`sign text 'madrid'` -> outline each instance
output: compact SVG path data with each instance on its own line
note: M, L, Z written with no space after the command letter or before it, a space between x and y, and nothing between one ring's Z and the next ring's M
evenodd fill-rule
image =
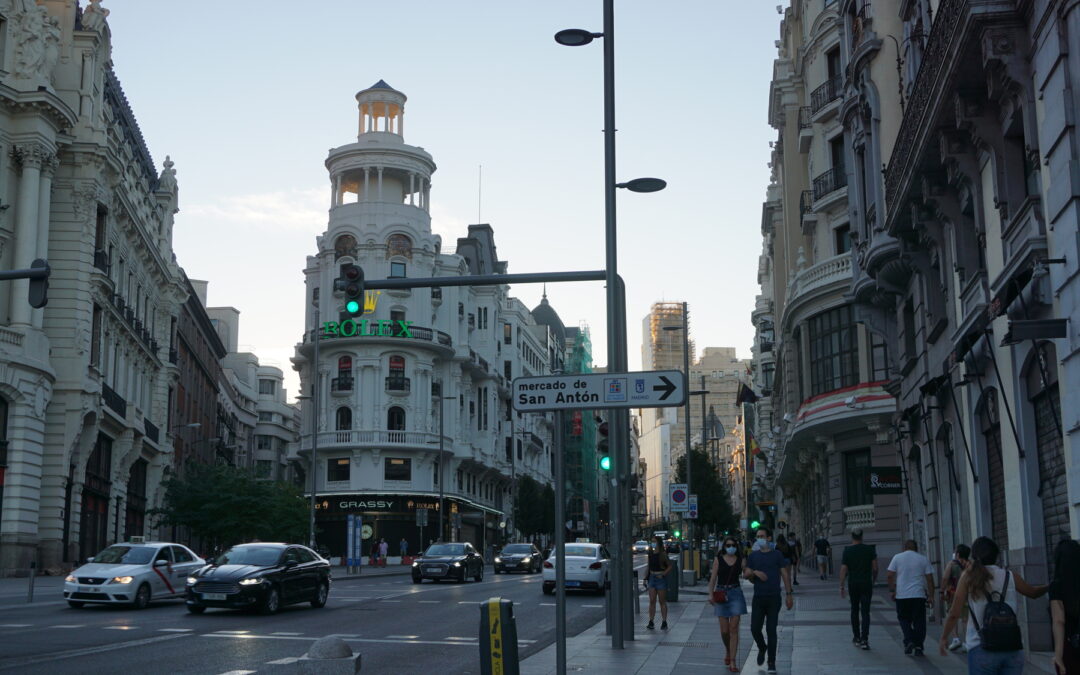
M326 338L332 337L375 336L384 336L408 338L413 338L410 328L414 321L390 320L347 319L341 322L324 322L321 337Z

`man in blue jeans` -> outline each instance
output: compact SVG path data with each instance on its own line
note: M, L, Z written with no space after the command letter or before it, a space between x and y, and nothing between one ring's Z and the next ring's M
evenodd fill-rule
M755 543L749 556L744 576L754 584L754 592L751 615L751 633L758 648L757 662L759 666L765 663L767 654L768 672L776 673L777 626L781 603L780 581L783 580L786 591L786 607L790 610L793 606L792 586L789 560L772 546L772 535L770 529L762 527L757 530ZM768 643L761 632L764 623L768 637Z

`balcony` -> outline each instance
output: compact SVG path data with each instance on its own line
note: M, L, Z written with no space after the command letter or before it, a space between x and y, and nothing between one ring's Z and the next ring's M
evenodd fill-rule
M813 207L814 195L813 191L805 190L800 193L800 218L801 228L804 234L811 234L816 226L817 222L817 216Z
M398 393L402 394L409 393L411 389L411 382L410 378L398 376L389 376L385 378L385 388L388 393Z
M789 306L793 306L798 299L808 294L836 283L849 283L852 279L852 261L850 253L843 253L820 262L801 271L795 277L789 298Z
M362 324L358 323L355 334L343 335L339 333L321 333L320 341L359 339L370 340L375 339L414 340L434 343L442 347L452 348L452 339L450 335L442 331L438 331L431 328L413 325L409 325L406 332L397 327L392 327L392 334L381 335L364 332L364 326L370 326L374 324ZM303 338L303 345L311 342L314 331L305 331ZM339 323L337 330L342 330Z
M353 391L354 383L354 378L350 375L346 375L331 379L330 388L332 394L345 394Z
M147 419L144 418L144 429L146 438L155 443L155 444L159 442L159 428Z
M875 525L875 513L873 504L864 504L866 505L853 506L844 508L844 525L846 530L873 528Z
M111 409L122 418L126 418L127 404L124 398L103 382L102 385L102 399L105 405Z
M93 263L95 268L103 272L107 276L109 275L111 266L107 252L98 248L94 253Z
M318 445L320 450L337 446L369 446L383 448L390 446L408 446L436 453L439 442L439 434L425 432L377 429L379 430L348 430L321 432L318 435ZM310 451L310 435L304 435L301 450ZM449 436L443 436L443 442L447 450L451 450L453 441Z
M799 130L798 142L799 152L803 154L808 152L813 139L812 111L809 106L804 106L799 108L798 122Z
M759 345L759 353L771 353L773 350L773 341L768 341L762 340Z
M831 76L820 86L811 92L811 112L812 116L816 116L827 106L841 97L843 78L841 74L837 74Z
M1041 200L1036 197L1029 197L1023 203L1015 215L1003 227L1002 237L1003 269L991 283L992 294L997 297L1009 282L1014 280L1024 271L1031 268L1034 261L1048 257L1047 235L1041 207Z
M813 190L813 200L816 202L821 200L828 195L847 186L847 179L845 167L841 164L815 177L812 182Z
M176 348L172 348L169 350L168 359L169 363L176 365L178 362L178 351Z
M871 14L868 0L864 0L864 4L859 8L853 19L852 24L851 51L855 52L863 41L870 26Z

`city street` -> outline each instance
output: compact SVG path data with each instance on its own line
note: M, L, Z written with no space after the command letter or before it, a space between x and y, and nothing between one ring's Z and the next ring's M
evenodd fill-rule
M335 582L326 608L314 610L307 603L286 607L278 615L266 616L239 611L209 610L203 616L190 615L179 600L157 602L140 612L128 608L92 606L76 610L56 601L59 591L52 592L48 583L39 587L34 605L17 605L26 595L3 597L4 616L0 621L0 671L26 673L116 673L121 662L125 672L219 673L256 671L302 656L317 638L336 634L363 656L364 671L407 673L479 673L477 638L479 617L478 603L496 595L513 600L519 640L519 654L522 659L550 645L554 638L554 597L541 594L541 575L493 575L489 565L483 582L413 584L407 575L351 579ZM604 618L604 595L567 594L568 635L573 636Z

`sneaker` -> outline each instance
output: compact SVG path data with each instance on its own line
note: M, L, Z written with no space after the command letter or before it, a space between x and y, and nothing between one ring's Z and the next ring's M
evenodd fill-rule
M664 630L668 630L668 625L667 621L663 621L661 625L661 629Z
M860 637L856 636L854 636L852 640L852 643L858 647L861 641Z
M759 649L757 657L757 665L760 666L764 664L766 656L764 650Z
M921 647L915 647L914 650L914 656L918 657L922 657L924 654L924 649Z
M777 673L776 665L773 663L769 663L771 664L768 664L767 672L770 673Z
M655 629L654 622L650 620L647 625L646 628L650 630Z
M909 643L905 643L904 648L904 654L906 655L910 655L913 653L914 647Z
M963 644L959 638L954 637L948 646L948 650L954 652L958 650Z
M796 579L796 581L793 581L793 585L799 585L799 583Z
M869 650L870 648L867 640L863 640L859 643L859 647L863 650Z

